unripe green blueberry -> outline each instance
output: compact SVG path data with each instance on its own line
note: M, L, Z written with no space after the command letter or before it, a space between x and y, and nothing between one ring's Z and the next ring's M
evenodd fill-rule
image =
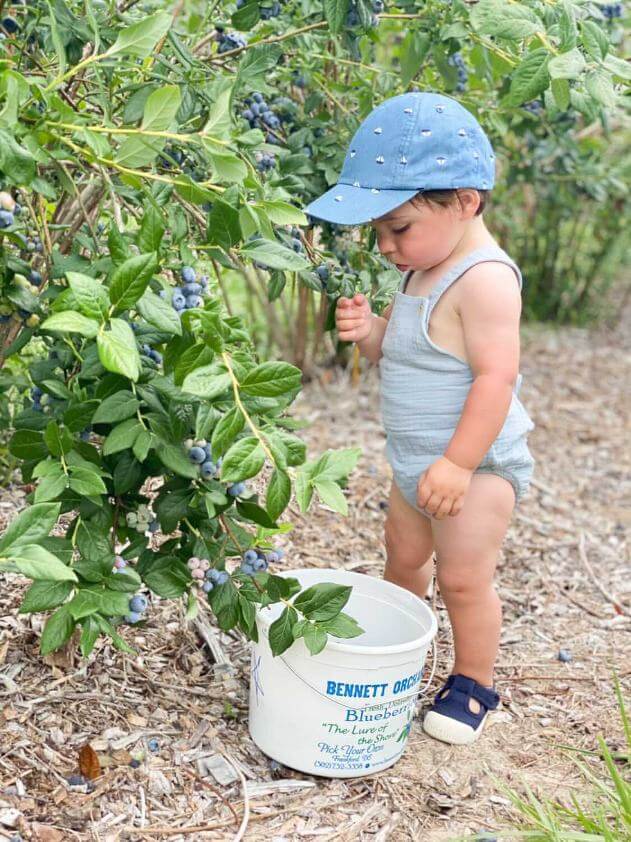
M188 559L187 566L190 571L199 567L201 563L201 560L197 557L192 557Z
M137 515L133 512L129 512L126 516L126 520L128 525L131 527L135 527L137 524L138 518L137 520Z

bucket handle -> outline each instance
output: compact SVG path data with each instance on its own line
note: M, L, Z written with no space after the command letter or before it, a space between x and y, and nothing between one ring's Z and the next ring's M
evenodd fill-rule
M360 706L362 707L348 705L324 694L298 674L285 659L281 654L280 659L295 676L313 691L328 701L338 705L349 710L365 710L377 707L381 707L407 699L427 695L427 690L433 679L436 667L437 659L437 649L436 640L434 637L431 642L432 650L432 666L429 678L425 683L424 687L414 692L399 697L388 702L381 702L371 705Z

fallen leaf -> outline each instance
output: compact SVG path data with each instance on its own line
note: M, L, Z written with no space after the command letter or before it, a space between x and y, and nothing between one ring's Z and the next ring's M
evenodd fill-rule
M81 774L88 779L94 780L100 777L101 773L101 768L98 756L92 747L87 742L81 749L79 753L79 766Z

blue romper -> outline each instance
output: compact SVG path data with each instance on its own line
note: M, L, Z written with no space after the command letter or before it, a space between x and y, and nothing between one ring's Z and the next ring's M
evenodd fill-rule
M407 501L420 512L416 502L417 486L420 475L445 452L460 419L474 376L468 362L439 347L429 338L428 327L432 310L443 293L468 269L481 262L496 261L508 264L515 271L521 290L522 278L520 270L502 248L487 245L470 253L441 277L428 296L408 295L404 291L412 271L406 273L394 298L392 312L384 336L379 364L381 384L381 415L387 438L385 455L393 470L394 481ZM523 379L519 373L505 423L475 472L498 474L513 485L517 504L527 491L533 471L534 460L527 446L527 435L535 426L517 396Z

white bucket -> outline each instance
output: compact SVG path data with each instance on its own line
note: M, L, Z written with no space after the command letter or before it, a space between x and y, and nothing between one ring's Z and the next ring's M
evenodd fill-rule
M291 768L310 774L341 778L365 776L392 766L402 754L406 745L428 649L437 631L437 621L429 606L414 594L385 580L337 569L303 569L286 571L279 575L298 578L302 589L324 582L353 586L351 596L343 611L356 619L365 632L358 637L344 640L330 636L323 651L313 657L301 638L280 656L273 657L268 640L269 627L280 615L285 606L280 602L257 610L258 644L252 644L249 720L249 731L254 742L266 755Z

